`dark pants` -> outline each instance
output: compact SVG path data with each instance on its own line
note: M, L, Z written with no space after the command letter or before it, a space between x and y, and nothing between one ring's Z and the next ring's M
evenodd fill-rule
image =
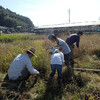
M58 77L58 78L62 78L62 65L54 64L52 66L51 64L51 69L52 71L50 75L51 77L55 77L54 76L57 69Z
M21 73L22 73L22 76L19 76L17 80L19 81L26 80L30 77L30 74L28 70L27 69L26 67Z
M24 69L21 73L23 74L20 76L15 80L10 80L7 73L7 76L6 74L5 80L16 81L20 81L27 80L30 76L30 74L28 70L26 69L28 68L24 68Z
M70 45L72 46L69 45L69 46L71 50L70 57L70 63L73 69L74 65L74 45Z
M70 65L70 54L64 54L64 58L66 66Z
M16 90L20 87L18 86L23 87L24 87L26 83L26 82L24 81L28 79L30 75L29 71L25 68L22 72L22 76L19 77L15 80L10 80L8 74L5 76L4 81L6 81L6 84L5 82L0 85L3 87L7 87L5 88L9 89L13 90L11 89Z
M68 81L72 79L73 73L72 67L70 61L70 53L68 54L64 54L64 57L65 63L67 67L67 75Z

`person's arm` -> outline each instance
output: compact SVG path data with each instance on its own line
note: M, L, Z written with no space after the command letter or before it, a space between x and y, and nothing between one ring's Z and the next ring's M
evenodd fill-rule
M62 51L63 44L61 43L57 46L59 47L59 51Z
M62 62L64 63L65 62L63 53L61 53L62 55L61 54L62 58Z
M63 67L64 62L65 62L63 53L61 51L60 54L62 65Z
M80 37L78 36L77 38L76 45L78 49L79 53L80 51L79 43L80 41Z
M81 38L77 37L76 45L78 49L79 47L79 45L80 39Z
M34 68L32 65L31 61L29 60L28 59L26 67L31 74L40 74L38 73L40 72L35 69Z

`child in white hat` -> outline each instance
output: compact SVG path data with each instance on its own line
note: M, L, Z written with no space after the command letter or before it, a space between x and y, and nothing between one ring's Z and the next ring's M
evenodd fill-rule
M60 85L62 85L62 66L64 62L64 57L63 53L58 50L57 47L53 47L51 53L51 68L52 72L50 74L49 81L48 79L48 84L50 84L52 80L53 76L54 77L56 70L57 70L59 81Z

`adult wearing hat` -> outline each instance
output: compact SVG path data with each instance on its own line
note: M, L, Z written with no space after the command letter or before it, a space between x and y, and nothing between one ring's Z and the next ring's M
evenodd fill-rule
M71 50L70 57L70 61L72 68L74 65L74 51L73 53L74 47L74 43L76 43L76 46L78 49L80 53L79 42L80 44L80 38L83 34L83 32L81 31L78 32L74 34L71 34L71 35L67 37L66 42L69 46Z
M27 80L31 74L40 74L38 73L40 72L35 69L34 68L32 65L31 60L30 60L33 56L38 57L35 55L35 51L37 51L33 48L32 48L28 50L27 49L26 54L20 54L16 56L11 65L9 69L8 70L8 79L14 81L18 81Z

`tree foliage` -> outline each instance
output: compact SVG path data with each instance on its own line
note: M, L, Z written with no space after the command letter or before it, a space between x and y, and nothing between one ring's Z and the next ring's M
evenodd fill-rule
M16 13L11 11L8 9L6 9L1 6L0 7L0 26L12 27L16 28L17 26L21 26L25 28L30 28L34 27L33 23L32 22L30 19L24 16L17 14Z

